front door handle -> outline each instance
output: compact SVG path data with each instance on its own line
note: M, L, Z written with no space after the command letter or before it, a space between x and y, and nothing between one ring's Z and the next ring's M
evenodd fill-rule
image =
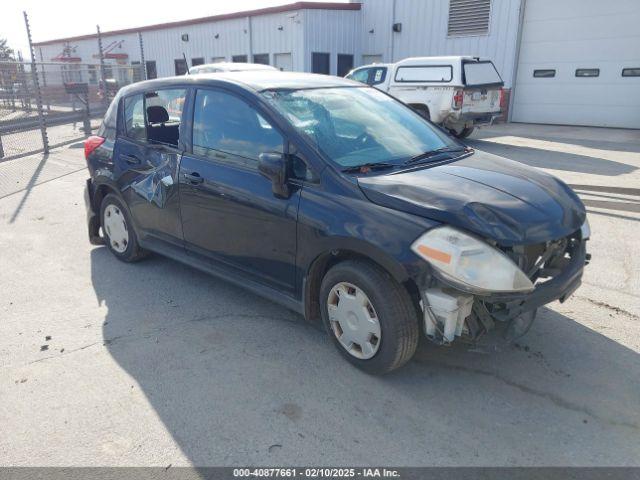
M123 155L124 160L129 164L133 165L140 164L140 160L136 155L126 154L127 155Z
M184 173L183 176L187 181L193 184L198 184L203 183L204 179L201 177L199 173L195 172L191 173Z

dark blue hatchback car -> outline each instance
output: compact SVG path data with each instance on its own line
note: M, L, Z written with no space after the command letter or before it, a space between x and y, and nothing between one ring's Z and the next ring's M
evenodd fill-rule
M339 351L355 365L371 373L385 373L410 360L422 334L437 344L449 344L459 337L473 340L498 325L509 339L527 332L538 307L557 299L564 301L579 285L588 256L584 247L590 233L583 204L569 187L556 178L514 162L468 148L390 96L356 82L328 76L264 71L197 75L141 82L122 89L110 105L98 134L84 143L89 175L86 191L90 242L105 245L117 258L128 263L142 259L151 250L224 278L300 312L310 321L322 322Z

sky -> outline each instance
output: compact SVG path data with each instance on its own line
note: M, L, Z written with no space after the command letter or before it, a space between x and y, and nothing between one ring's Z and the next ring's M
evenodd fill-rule
M179 2L170 1L114 0L93 1L89 0L4 0L0 17L0 38L6 38L10 47L17 51L21 50L24 58L29 59L27 36L22 12L27 11L34 42L70 36L95 33L97 23L103 31L134 27L260 8L291 3L296 0L239 0L227 1L213 0L205 1L183 0ZM332 0L345 2L348 0Z

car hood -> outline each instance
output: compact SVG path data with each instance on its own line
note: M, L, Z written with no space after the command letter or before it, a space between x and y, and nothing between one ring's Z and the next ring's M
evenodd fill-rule
M563 237L579 229L585 220L586 216L584 205L573 191L562 181L541 171L489 153L478 151L466 158L415 170L358 178L358 184L368 199L377 204L428 218L473 232L483 237L495 240L501 245L508 246L539 243Z

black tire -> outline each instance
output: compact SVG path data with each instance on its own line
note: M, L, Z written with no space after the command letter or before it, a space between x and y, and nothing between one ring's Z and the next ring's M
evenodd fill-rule
M421 116L427 120L430 120L430 115L429 111L427 107L423 105L412 105L411 107Z
M100 217L105 244L112 254L121 261L128 263L136 262L148 256L148 252L142 249L139 245L136 233L128 210L119 197L112 193L106 195L101 202ZM124 219L126 228L128 235L128 240L126 248L123 252L119 252L114 249L108 233L104 227L105 211L109 205L113 205L121 212Z
M406 289L396 282L388 273L378 266L370 262L362 260L346 260L334 266L328 271L323 279L320 290L320 299L322 319L326 330L335 346L350 363L370 374L384 374L400 367L412 358L417 348L420 330L416 310ZM333 332L329 318L327 303L332 288L340 282L347 282L360 288L368 297L377 314L381 332L378 350L371 359L354 358L340 343Z
M469 137L474 130L474 127L465 127L464 129L459 132L457 132L453 131L454 136L461 139Z

